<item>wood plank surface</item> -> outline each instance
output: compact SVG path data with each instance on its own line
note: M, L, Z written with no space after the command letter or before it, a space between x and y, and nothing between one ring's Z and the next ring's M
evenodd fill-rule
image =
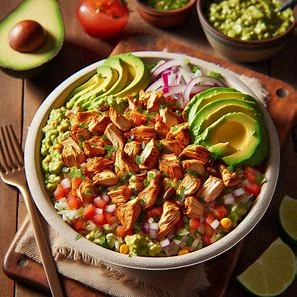
M14 78L0 72L0 98L1 102L0 115L0 125L12 123L20 140L24 142L29 124L38 107L51 90L70 75L82 67L101 59L107 57L125 34L149 32L158 35L163 42L162 46L170 46L168 37L184 46L190 47L193 52L197 51L220 58L224 62L228 62L213 50L209 45L200 27L195 9L186 23L178 28L167 30L160 30L152 27L145 23L139 16L136 9L135 0L128 0L131 13L128 25L122 35L115 39L107 41L100 40L87 36L81 29L75 17L75 12L77 1L59 0L65 25L66 36L63 48L59 55L48 66L43 75L38 78L30 80L22 80ZM285 193L297 197L296 177L297 163L297 157L293 150L293 144L289 136L282 152L282 161L280 175L280 179L273 202L259 225L249 234L244 242L244 249L235 270L234 275L240 272L262 252L276 235L277 225L276 214L280 200ZM23 221L26 213L22 200L15 189L0 183L0 258L2 263L5 254L17 230ZM285 50L268 61L251 64L233 63L239 67L245 67L273 77L286 82L297 88L297 37L295 32L292 42L287 46ZM293 112L296 100L286 98L277 98L273 106L277 106L274 118L281 128L281 141L285 140L295 119ZM43 296L22 286L9 279L4 273L0 272L0 296L7 297L14 297ZM0 20L18 4L21 0L1 0ZM245 292L231 282L225 296L245 296ZM296 283L281 296L296 296ZM274 88L273 95L278 90L273 80L271 88ZM291 122L283 120L287 116L291 118ZM263 238L263 228L267 235ZM127 51L126 47L123 51Z

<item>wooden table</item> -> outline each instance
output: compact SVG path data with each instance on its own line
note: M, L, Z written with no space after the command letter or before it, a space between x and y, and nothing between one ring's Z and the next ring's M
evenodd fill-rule
M183 44L219 57L208 44L200 27L195 10L185 25L173 30L159 30L148 25L141 19L137 13L134 0L128 0L131 14L128 25L122 35L115 40L105 41L92 38L84 34L75 17L76 1L61 0L60 3L65 25L66 37L62 51L48 67L46 71L38 78L30 80L17 79L0 72L0 98L1 102L0 115L0 125L11 123L15 129L20 140L24 143L28 127L35 112L44 99L60 82L79 69L84 66L108 56L119 41L125 34L150 32L160 36L166 36L176 39ZM242 255L234 272L234 276L250 263L264 250L275 235L271 230L276 228L277 218L273 219L281 199L285 193L297 198L297 153L294 153L292 138L289 137L286 146L282 149L280 177L274 200L261 222L245 239ZM24 219L26 212L22 199L16 190L0 182L0 258L1 262L14 236ZM297 89L297 32L295 32L294 38L284 51L268 61L252 64L241 65L287 82ZM0 296L6 297L21 296L44 296L12 281L0 271ZM1 0L0 20L18 4L20 0ZM245 296L244 292L231 281L226 296ZM297 285L296 281L292 288L285 292L282 296L296 296ZM264 228L266 236L262 236Z

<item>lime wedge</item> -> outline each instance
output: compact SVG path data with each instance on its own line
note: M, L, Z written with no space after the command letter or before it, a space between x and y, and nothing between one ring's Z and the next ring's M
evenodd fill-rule
M283 292L294 280L296 268L296 263L295 256L291 248L287 245L279 238L274 241L262 255L241 274L237 278L242 285L253 294L259 296L276 296Z
M290 197L291 196L285 195L282 201L281 202L279 210L279 215L280 221L282 228L287 235L288 235L290 239L297 243L297 200Z

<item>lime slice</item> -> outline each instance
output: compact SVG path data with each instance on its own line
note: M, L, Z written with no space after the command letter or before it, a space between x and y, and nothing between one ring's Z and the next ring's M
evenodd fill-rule
M297 200L292 198L289 196L285 195L280 205L279 212L279 216L281 225L284 231L289 237L291 239L295 242L297 242Z
M295 256L291 248L287 245L279 238L274 241L262 255L241 274L237 278L241 284L253 294L259 296L275 296L281 293L294 281L296 266Z

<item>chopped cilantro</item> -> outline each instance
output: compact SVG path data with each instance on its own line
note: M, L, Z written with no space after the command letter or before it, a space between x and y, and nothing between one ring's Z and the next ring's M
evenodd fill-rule
M69 172L69 176L71 179L76 177L83 178L84 178L83 172L81 168L78 168L74 166L75 167L71 167Z
M76 241L80 239L82 236L79 234L78 233L75 237L75 239Z

